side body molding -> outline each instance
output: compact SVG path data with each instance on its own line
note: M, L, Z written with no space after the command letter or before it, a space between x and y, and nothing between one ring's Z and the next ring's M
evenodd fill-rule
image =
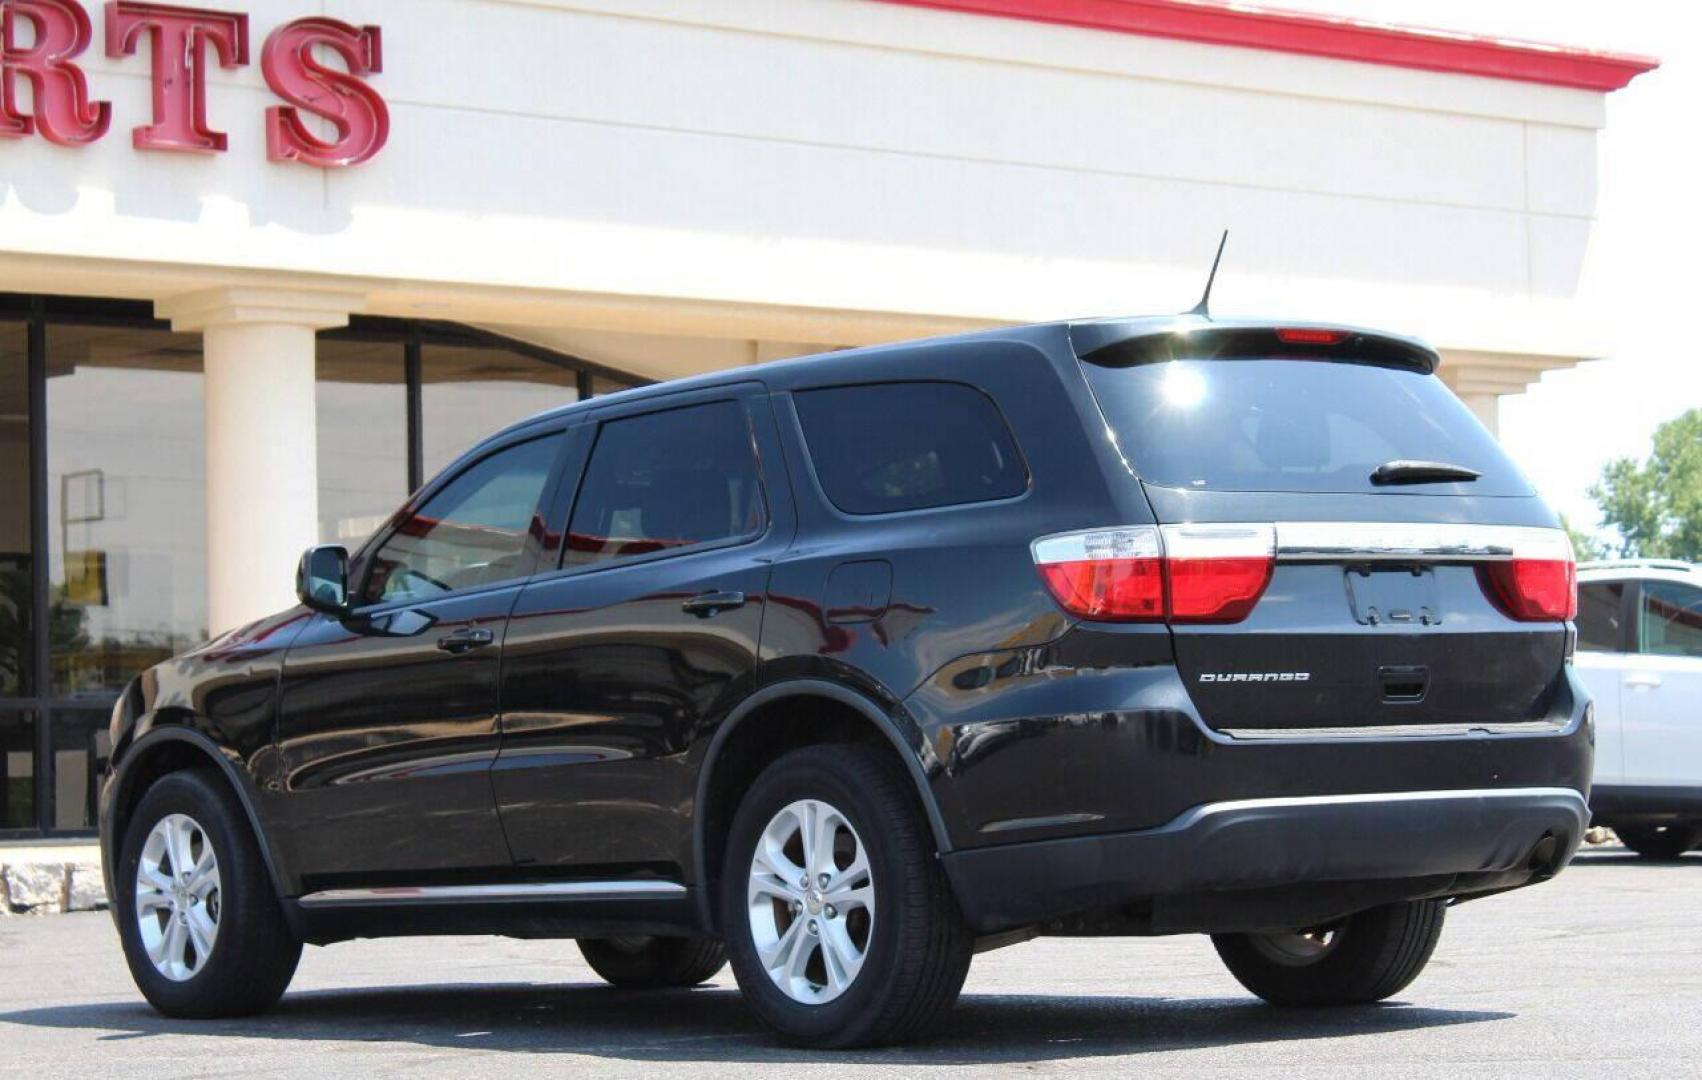
M693 891L704 927L715 927L713 896L704 872L708 864L705 816L696 810L708 805L711 782L725 742L748 716L761 707L790 698L818 697L831 699L860 713L880 731L901 758L925 810L938 853L943 856L952 850L951 839L930 787L918 747L908 742L890 713L868 697L831 681L807 678L792 678L763 687L749 696L728 714L711 740L697 778L694 803L692 852L695 887Z

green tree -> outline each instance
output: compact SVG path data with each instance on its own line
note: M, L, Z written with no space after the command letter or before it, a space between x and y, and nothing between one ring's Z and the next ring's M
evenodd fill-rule
M1561 524L1568 534L1578 562L1606 559L1611 553L1609 546L1601 540L1577 527L1562 513L1560 517Z
M1692 409L1656 428L1651 456L1642 464L1628 457L1610 461L1589 493L1602 510L1604 522L1619 532L1621 556L1702 561L1702 409Z

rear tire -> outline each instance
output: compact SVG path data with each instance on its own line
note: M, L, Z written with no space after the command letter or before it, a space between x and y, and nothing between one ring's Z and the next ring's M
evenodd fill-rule
M1702 826L1692 823L1674 823L1670 824L1625 825L1614 830L1623 844L1642 858L1654 860L1675 860L1702 842Z
M969 969L973 943L936 855L934 842L908 779L888 756L863 745L821 745L790 752L769 766L747 791L733 820L721 876L720 920L733 969L748 1004L763 1022L789 1043L825 1049L891 1044L914 1038L938 1022L955 1002ZM806 820L815 839L810 850L802 847ZM773 961L773 975L761 955Z
M169 774L152 785L143 796L126 829L114 881L117 895L112 898L124 953L135 982L152 1007L168 1017L200 1019L248 1016L269 1008L284 994L299 961L303 945L288 926L245 811L221 775L206 768Z
M677 937L616 937L603 939L580 939L577 944L588 965L601 977L613 986L625 988L674 988L695 986L711 979L726 965L726 953L720 942L709 939Z
M1215 934L1212 941L1228 969L1245 988L1274 1005L1308 1007L1366 1004L1386 999L1408 986L1425 967L1437 943L1444 923L1445 901L1427 900L1388 905L1356 914L1330 930L1285 935Z

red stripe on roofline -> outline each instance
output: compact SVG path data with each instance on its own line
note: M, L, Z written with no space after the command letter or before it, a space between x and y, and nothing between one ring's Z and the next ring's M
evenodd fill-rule
M1247 48L1607 92L1623 88L1635 77L1659 66L1658 59L1464 33L1399 26L1360 19L1253 7L1216 0L879 0L888 3Z

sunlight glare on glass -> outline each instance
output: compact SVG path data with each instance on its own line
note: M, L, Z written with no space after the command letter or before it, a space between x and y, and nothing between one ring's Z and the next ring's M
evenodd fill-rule
M1179 364L1172 364L1164 374L1161 385L1163 398L1166 404L1176 408L1189 409L1198 405L1207 395L1207 384L1202 374L1193 368Z

